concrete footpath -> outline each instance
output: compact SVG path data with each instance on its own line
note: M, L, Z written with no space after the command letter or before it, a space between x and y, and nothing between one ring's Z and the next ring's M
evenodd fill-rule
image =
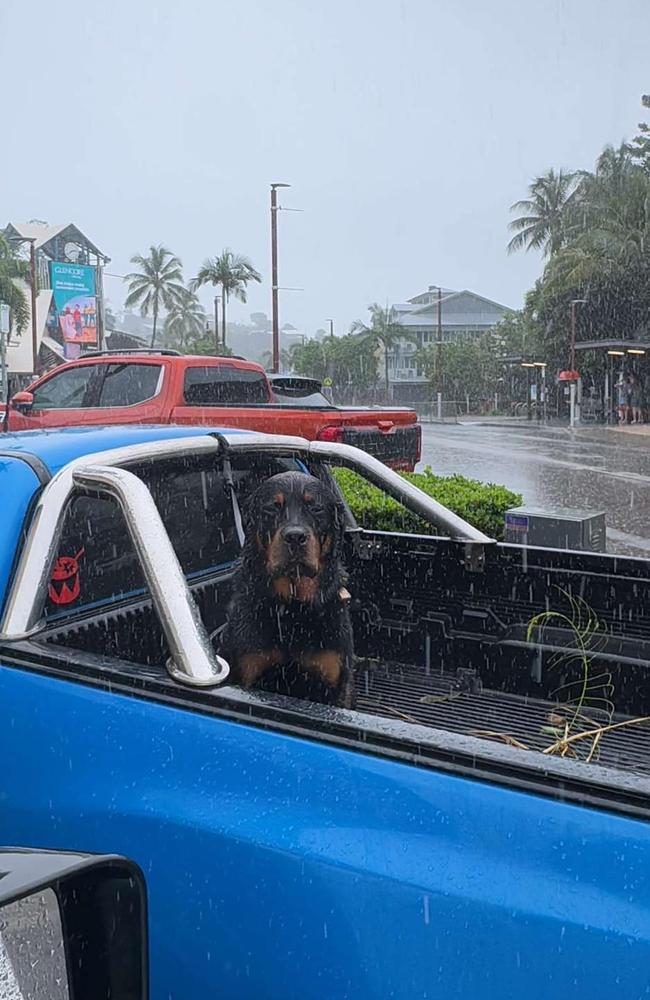
M545 422L535 419L529 420L525 417L464 415L457 418L457 423L461 425L481 426L518 429L527 428L542 430L547 429L572 431L579 434L598 433L631 435L637 437L650 437L650 423L642 424L611 425L596 423L587 423L578 425L572 429L565 420L550 419ZM440 423L451 423L443 420ZM439 423L434 419L433 424Z

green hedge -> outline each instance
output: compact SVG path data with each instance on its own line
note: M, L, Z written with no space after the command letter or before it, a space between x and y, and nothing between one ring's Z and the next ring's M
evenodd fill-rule
M505 510L522 504L522 497L500 485L487 484L458 475L447 477L435 476L428 465L422 473L403 473L404 477L449 509L489 536L499 539L503 538ZM429 524L405 509L395 501L352 471L344 469L335 469L334 475L359 525L368 529L427 534L436 534L435 530Z

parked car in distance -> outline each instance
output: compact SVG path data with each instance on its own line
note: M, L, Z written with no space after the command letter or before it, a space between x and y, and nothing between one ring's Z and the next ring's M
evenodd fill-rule
M309 440L335 441L360 447L394 468L412 472L421 455L421 429L415 411L405 408L337 407L320 394L320 384L314 380L295 378L274 379L273 387L261 365L238 358L182 355L172 351L95 352L56 368L11 399L6 429L13 431L80 425L133 424L176 424L226 426L272 433L296 434Z

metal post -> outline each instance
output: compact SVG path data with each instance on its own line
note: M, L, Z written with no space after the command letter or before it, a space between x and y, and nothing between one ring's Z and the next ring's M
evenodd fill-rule
M442 419L442 393L437 391L437 419L440 420Z
M219 296L215 294L214 299L214 329L215 345L215 349L218 355L219 349L219 335L218 312L218 306Z
M9 397L8 390L7 374L6 353L6 335L0 323L0 376L2 383L2 391L1 400L5 407L5 413L3 417L3 424L6 425L6 415Z
M531 387L531 371L529 366L527 369L528 384L527 401L527 420L530 421L532 420L532 410Z
M96 313L95 317L96 329L97 346L100 350L106 347L105 341L106 337L105 306L104 289L103 280L104 264L96 263Z
M436 367L437 371L438 393L441 395L443 391L443 377L442 338L442 289L438 285L437 314L437 360Z
M571 329L570 352L570 360L569 367L572 372L575 371L575 356L576 334L576 304L585 304L588 300L583 298L584 299L575 299L571 301Z
M222 335L222 345L225 351L227 340L227 326L226 319L227 297L226 292L222 285L222 295L218 297L221 301L222 321L221 325L222 329L221 331Z
M36 259L35 242L32 238L30 242L30 273L31 295L31 314L32 344L33 374L37 375L39 349L38 340L37 315L37 278Z
M610 354L609 359L610 364L609 369L609 381L610 385L608 403L608 408L607 423L615 424L616 420L616 407L614 377L614 358Z
M279 373L279 321L278 298L278 271L277 248L277 190L276 185L271 185L271 246L272 268L272 359L271 372Z
M570 427L574 427L576 422L576 385L575 381L571 381L570 386Z
M330 331L330 338L334 340L334 323L333 319L328 319L327 322L329 323Z
M2 394L1 399L4 404L4 412L0 428L2 430L6 430L7 424L9 399L8 380L8 375L6 359L6 349L10 333L10 318L11 318L9 305L0 302L0 376L2 380Z
M571 372L575 371L575 353L576 331L576 305L577 303L574 299L571 303L571 333L570 356L570 362L569 366Z

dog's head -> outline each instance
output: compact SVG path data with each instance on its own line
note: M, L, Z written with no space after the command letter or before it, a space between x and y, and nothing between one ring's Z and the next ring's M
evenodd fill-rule
M329 581L330 571L337 560L343 532L343 518L340 504L330 489L317 478L298 472L286 472L274 476L265 481L252 496L248 508L248 540L262 556L267 576L277 597L284 601L295 600L305 603L312 603L324 597L323 589Z

